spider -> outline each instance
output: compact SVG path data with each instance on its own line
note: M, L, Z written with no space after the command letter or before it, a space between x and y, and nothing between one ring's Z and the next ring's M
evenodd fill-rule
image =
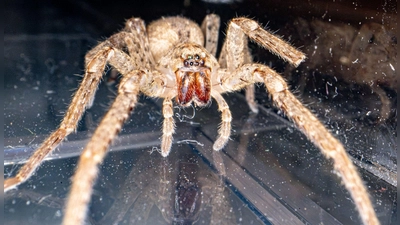
M46 139L14 177L6 179L4 183L4 190L7 191L26 181L47 156L59 145L66 136L75 131L79 120L86 109L92 105L95 93L104 72L106 64L110 65L122 75L116 98L81 154L68 199L63 224L68 225L83 224L91 197L93 185L99 172L98 167L102 162L111 143L121 129L124 122L136 105L139 93L152 97L163 98L162 112L164 119L162 128L161 149L162 156L167 157L171 149L175 127L173 116L173 99L181 108L193 105L197 107L207 106L214 98L222 115L222 120L213 149L217 151L222 149L228 141L231 133L231 113L228 105L221 94L246 88L246 98L252 111L256 113L258 109L254 99L254 83L263 83L276 107L285 113L297 126L321 151L326 157L332 159L334 168L339 174L352 197L364 224L379 224L365 187L355 167L349 158L343 146L305 106L290 92L287 84L279 74L264 64L253 63L248 47L248 38L269 50L295 66L299 64L305 59L305 55L284 41L265 30L256 21L243 17L232 19L228 25L226 40L223 44L219 59L216 58L220 20L218 16L212 14L206 16L201 26L184 17L165 17L151 23L146 27L144 21L139 18L132 18L126 21L125 28L99 44L87 53L85 57L86 68L84 77L59 127Z

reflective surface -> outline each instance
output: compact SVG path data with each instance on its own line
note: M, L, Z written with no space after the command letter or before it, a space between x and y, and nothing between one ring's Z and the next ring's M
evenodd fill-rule
M161 110L161 101L142 97L118 139L114 142L95 187L87 224L163 224L186 221L195 221L199 224L208 224L213 221L221 221L230 224L355 224L360 223L348 192L340 184L340 180L332 171L331 163L323 158L317 149L280 114L278 110L267 108L271 103L262 85L257 91L257 99L261 106L259 115L252 115L241 93L225 95L234 119L232 137L225 149L218 153L211 150L217 134L220 115L214 102L209 108L197 109L175 109L177 128L170 157L163 159L157 151L162 121ZM129 15L119 19L112 7L106 15L99 5L84 5L73 3L67 6L44 3L29 10L17 4L6 7L9 17L4 41L5 75L5 177L13 174L49 133L57 127L74 91L78 85L83 69L83 55L99 40L122 27L123 20L131 16L140 16L146 18L159 18L157 10L135 14L134 6ZM318 94L309 96L301 93L304 101L312 108L345 145L359 166L382 224L396 224L396 170L397 166L394 140L395 120L393 116L382 123L375 123L374 117L361 120L359 110L373 106L380 107L379 98L360 87L348 90L344 83L334 83L344 95L331 99L335 89L329 79L316 81ZM61 222L63 205L70 186L70 180L79 154L115 95L115 85L110 78L110 74L106 74L104 81L99 88L93 107L86 112L76 134L71 135L48 159L31 179L16 190L5 195L5 224L57 224ZM212 8L224 18L231 18L238 9L232 4L232 12L214 5L193 5L180 8L173 3L168 14L184 14L200 21L207 11L200 15L199 9ZM279 70L284 71L280 63L263 58L266 51L252 46L255 59L271 64ZM259 16L265 22L288 24L281 18ZM397 94L388 89L390 100L395 103ZM30 26L39 14L43 23ZM183 206L176 203L176 198L187 203ZM262 14L252 7L255 16ZM349 92L354 98L346 97Z

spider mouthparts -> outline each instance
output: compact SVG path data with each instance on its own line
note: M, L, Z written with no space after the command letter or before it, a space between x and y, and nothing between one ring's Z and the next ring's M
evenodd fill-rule
M178 87L178 94L176 99L177 103L183 106L189 106L193 100L197 106L204 106L208 104L210 100L210 91L211 87L210 80L210 69L203 69L205 70L194 71L178 70L176 73Z

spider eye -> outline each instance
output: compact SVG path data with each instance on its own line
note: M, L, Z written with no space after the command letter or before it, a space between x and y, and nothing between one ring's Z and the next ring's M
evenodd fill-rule
M370 43L374 43L375 39L375 38L374 34L368 41Z
M191 60L189 59L193 59L193 56L192 55L188 55L187 58L187 59Z
M200 59L199 55L196 54L195 57L196 60L199 60Z

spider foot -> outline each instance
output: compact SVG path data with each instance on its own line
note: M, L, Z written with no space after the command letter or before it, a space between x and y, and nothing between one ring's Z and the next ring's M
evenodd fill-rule
M213 149L216 151L218 151L222 149L226 144L229 139L229 137L219 137L215 142L213 146Z

